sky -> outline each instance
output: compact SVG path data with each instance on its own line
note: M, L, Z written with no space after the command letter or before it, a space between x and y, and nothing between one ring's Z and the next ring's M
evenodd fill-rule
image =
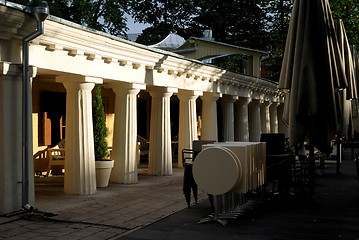
M127 34L138 33L142 33L142 29L143 30L148 27L152 25L149 24L135 23L131 16L130 16L127 14L125 14L125 16L127 19L127 27L130 29L127 32Z

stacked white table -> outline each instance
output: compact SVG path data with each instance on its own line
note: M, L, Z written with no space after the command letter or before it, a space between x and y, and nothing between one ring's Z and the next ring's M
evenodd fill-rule
M231 194L244 194L250 191L252 191L265 184L266 162L266 144L263 142L222 142L218 143L203 145L202 150L197 156L193 164L193 176L199 188L209 194L214 195L216 203L216 215L213 220L220 221L222 208L218 201L224 196L233 198ZM229 207L224 205L223 209L228 211ZM223 202L226 203L228 199Z

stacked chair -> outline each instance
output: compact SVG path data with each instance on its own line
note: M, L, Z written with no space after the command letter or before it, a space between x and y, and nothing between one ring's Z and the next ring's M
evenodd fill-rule
M202 149L202 145L212 143L214 143L214 141L203 141L195 140L192 145L194 149L182 149L182 162L184 169L183 191L189 209L191 205L190 203L191 197L191 190L192 190L195 201L195 203L197 203L198 197L198 188L196 183L194 180L192 170L193 165L193 161ZM213 204L212 195L211 197L209 194L209 198L210 200L212 206Z
M261 142L266 142L267 179L267 184L272 184L272 194L278 194L282 197L288 197L291 180L291 170L293 162L291 153L286 151L285 146L285 135L278 133L269 133L265 134L261 134Z

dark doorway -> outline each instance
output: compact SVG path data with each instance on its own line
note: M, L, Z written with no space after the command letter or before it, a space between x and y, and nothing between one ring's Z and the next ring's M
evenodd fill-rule
M177 96L175 95L174 94L171 98L170 105L170 112L171 130L171 139L174 141L178 141L179 122L179 100Z
M66 93L62 92L42 92L40 96L40 100L39 127L39 146L54 146L60 141L65 138L65 126L66 118L65 120L66 110Z
M218 140L219 142L223 142L224 140L223 117L223 109L222 104L220 99L218 99L217 102L217 122L218 136Z

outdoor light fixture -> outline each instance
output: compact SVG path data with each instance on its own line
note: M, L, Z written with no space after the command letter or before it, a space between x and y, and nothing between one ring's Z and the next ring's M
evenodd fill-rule
M29 126L31 123L30 119L32 111L31 101L32 102L29 74L29 42L44 33L44 22L49 14L49 9L48 5L46 1L42 1L40 6L34 7L26 7L25 12L32 14L37 21L37 28L35 31L24 37L23 42L23 50L22 54L23 60L23 69L22 104L22 165L23 163L22 173L23 177L22 182L22 205L25 210L33 214L33 208L29 204L29 172L28 174L29 166L29 158L32 157L32 151L30 151L29 141L29 137L31 137L31 126Z

